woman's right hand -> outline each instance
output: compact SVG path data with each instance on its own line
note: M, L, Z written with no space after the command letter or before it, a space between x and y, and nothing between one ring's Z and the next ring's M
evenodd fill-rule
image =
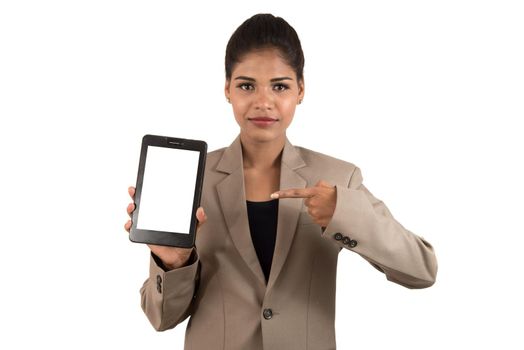
M165 267L170 270L184 266L189 259L193 248L182 248L147 244L153 254L160 258ZM196 216L198 221L197 232L207 219L203 208L199 207L196 212ZM127 212L132 219L132 214L135 209L135 202L128 204ZM127 191L134 202L135 187L130 186ZM128 220L124 227L129 234L132 224L132 220Z

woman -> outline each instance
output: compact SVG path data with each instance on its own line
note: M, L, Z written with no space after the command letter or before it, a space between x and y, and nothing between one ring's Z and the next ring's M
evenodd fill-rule
M410 288L424 288L434 284L437 270L437 262L431 245L406 229L394 219L383 202L374 197L363 184L360 169L354 165L301 147L293 146L286 137L286 130L292 121L296 107L304 98L303 55L297 34L285 20L268 14L259 14L245 21L232 35L226 49L226 70L225 97L232 105L235 118L240 127L240 134L229 147L210 152L207 157L202 203L196 214L199 224L195 249L151 246L150 276L141 288L142 308L157 331L172 328L190 315L185 342L185 349L335 349L335 290L337 255L343 248L353 251L367 260L390 280ZM132 202L127 208L130 215L135 208ZM125 226L128 231L132 221L128 221ZM128 190L133 198L133 187Z

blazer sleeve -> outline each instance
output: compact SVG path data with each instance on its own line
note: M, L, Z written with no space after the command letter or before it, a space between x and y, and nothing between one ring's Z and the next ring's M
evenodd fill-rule
M154 328L158 331L162 331L173 328L187 318L191 313L192 306L198 283L200 267L200 262L196 249L194 249L186 266L169 271L165 271L160 260L151 253L149 278L144 283L140 290L141 296L141 307Z
M382 201L374 197L364 185L360 169L356 166L347 187L336 185L337 197L335 211L330 222L323 232L323 237L343 248L349 249L360 255L385 275L388 280L409 288L427 288L435 283L437 271L437 262L434 250L430 243L406 229L395 219Z

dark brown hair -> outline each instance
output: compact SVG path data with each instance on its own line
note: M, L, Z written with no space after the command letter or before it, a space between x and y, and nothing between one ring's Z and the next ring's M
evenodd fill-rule
M235 31L230 38L226 48L225 63L226 80L231 80L232 71L235 64L241 61L244 55L255 49L272 48L278 49L284 60L295 70L298 82L302 81L303 77L304 57L300 41L296 32L282 17L276 17L271 14L256 14L242 23Z

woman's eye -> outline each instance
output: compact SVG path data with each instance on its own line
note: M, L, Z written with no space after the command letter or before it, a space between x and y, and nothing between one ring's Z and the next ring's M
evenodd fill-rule
M241 83L243 84L239 84L238 87L243 90L250 90L254 87L251 84L247 83Z
M284 84L278 84L274 85L274 88L279 91L284 91L288 89L288 86Z

